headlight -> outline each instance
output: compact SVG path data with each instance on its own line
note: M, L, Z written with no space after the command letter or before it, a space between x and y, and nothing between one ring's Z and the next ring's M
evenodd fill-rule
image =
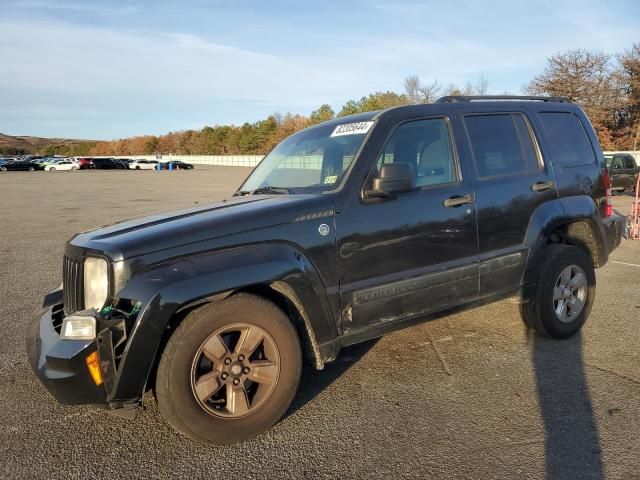
M85 261L84 266L84 303L86 309L93 308L97 310L101 310L108 297L108 265L106 260L99 258L88 257Z
M96 336L96 322L93 317L81 316L70 316L63 319L60 335L63 338L73 340L93 340Z

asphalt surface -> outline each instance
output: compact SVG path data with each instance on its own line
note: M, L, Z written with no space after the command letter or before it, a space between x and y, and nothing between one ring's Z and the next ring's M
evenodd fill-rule
M321 373L306 368L300 392L287 416L270 431L247 443L225 447L202 446L175 433L161 417L151 394L145 397L146 410L131 422L85 407L59 406L34 376L27 362L24 343L25 329L38 310L43 295L60 284L63 244L76 232L123 219L219 199L230 194L249 171L241 168L218 167L180 172L46 172L0 173L0 477L5 478L323 478L377 478L400 477L429 478L640 478L640 241L624 241L597 275L597 298L590 318L580 336L564 341L545 340L525 330L514 300L508 300L397 332L380 340L348 349ZM614 199L617 209L627 213L631 196L618 196Z

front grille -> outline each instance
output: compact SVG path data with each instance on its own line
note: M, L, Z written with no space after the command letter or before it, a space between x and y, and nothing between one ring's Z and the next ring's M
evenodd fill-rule
M81 260L64 256L63 265L63 282L64 304L64 310L66 314L84 310L83 285L83 264Z

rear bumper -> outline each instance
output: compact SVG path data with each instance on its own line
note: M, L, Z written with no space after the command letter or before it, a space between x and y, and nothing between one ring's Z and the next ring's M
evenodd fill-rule
M620 215L615 214L603 219L603 224L606 236L605 241L607 244L607 250L609 254L618 247L621 242L626 222L626 218Z

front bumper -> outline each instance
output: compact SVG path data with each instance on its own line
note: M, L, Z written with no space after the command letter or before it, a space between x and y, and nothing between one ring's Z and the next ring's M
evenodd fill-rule
M97 350L97 340L62 340L54 326L54 321L59 324L63 315L60 304L44 309L29 327L26 343L28 356L30 364L40 381L59 402L65 404L89 404L107 406L107 395L105 383L97 387L89 374L85 358Z

